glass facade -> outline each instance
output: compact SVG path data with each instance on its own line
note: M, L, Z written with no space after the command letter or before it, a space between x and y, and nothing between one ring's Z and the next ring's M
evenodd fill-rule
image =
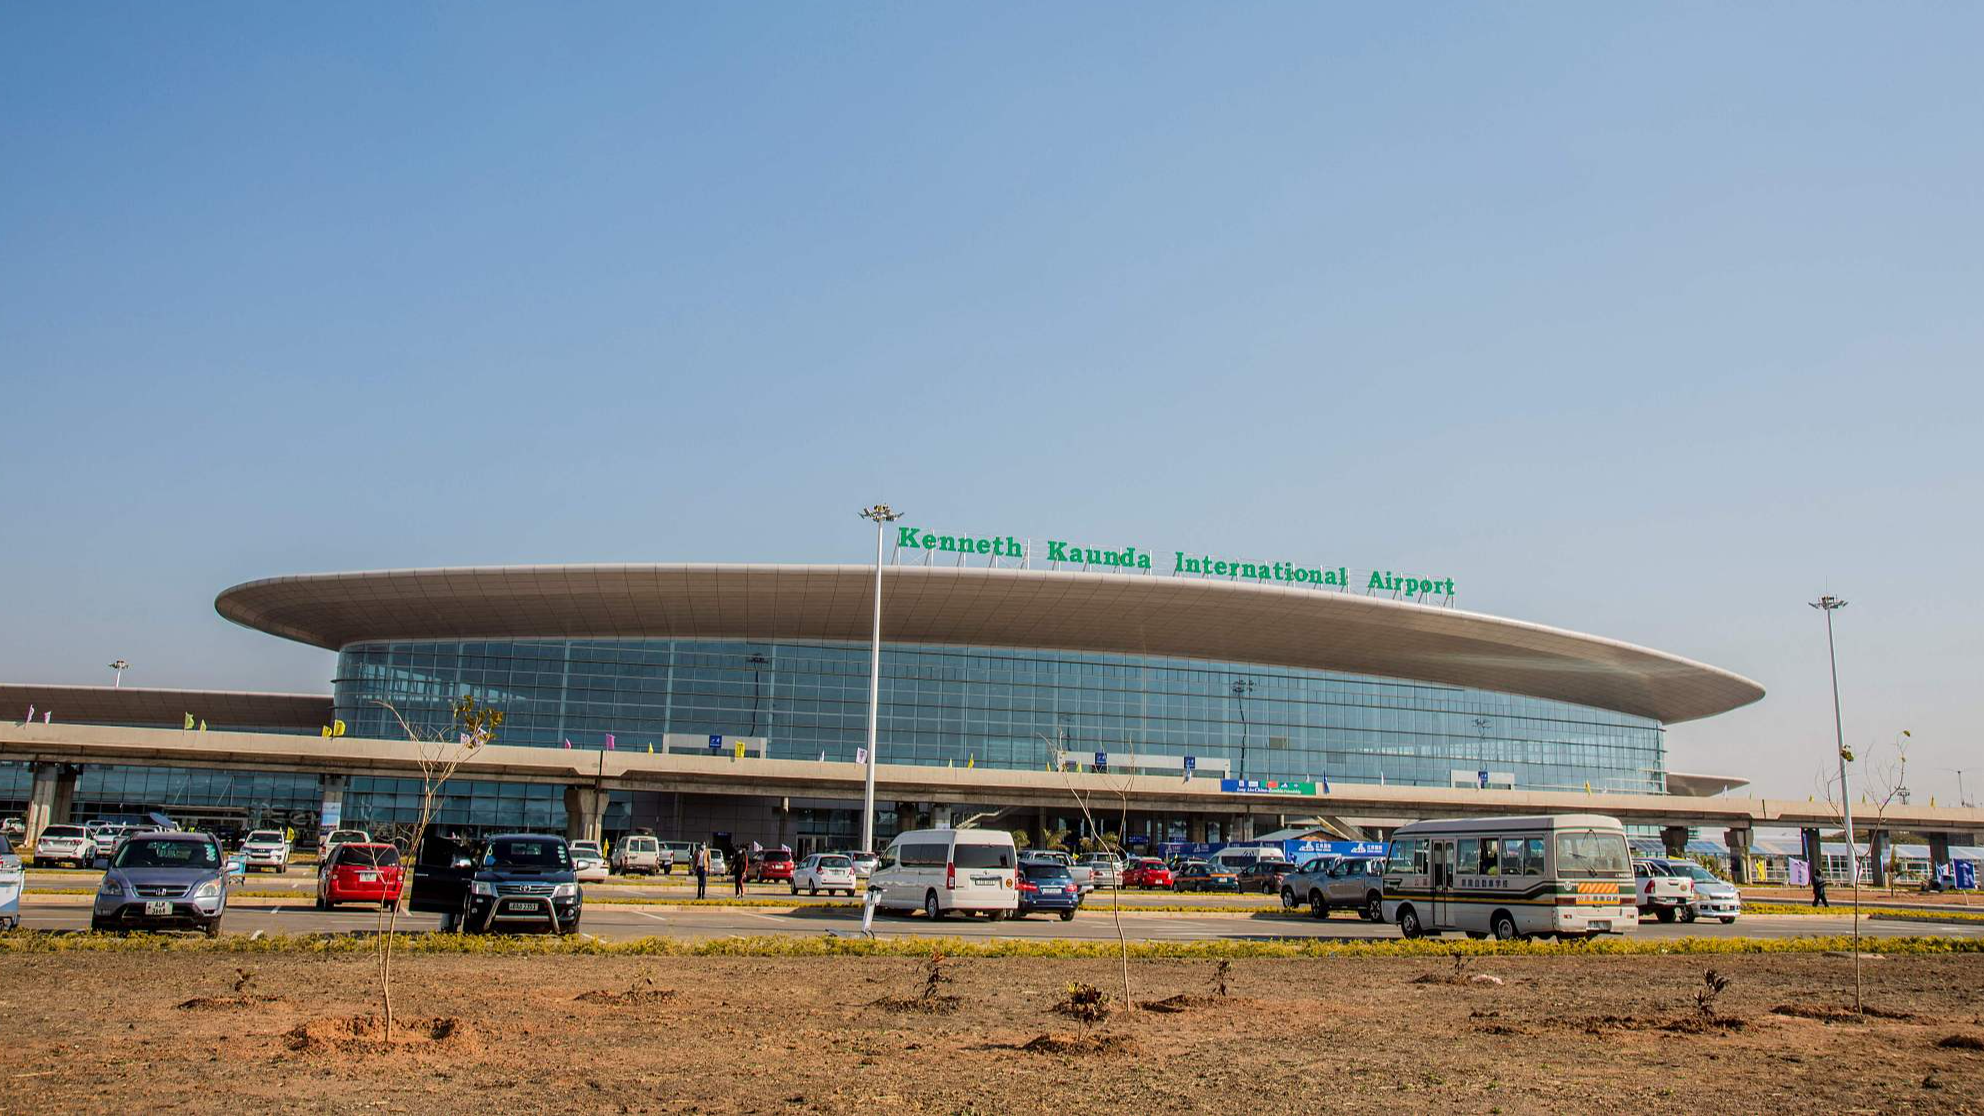
M1649 718L1562 702L1434 683L1208 660L968 646L884 645L879 730L881 756L889 763L1041 769L1051 749L1226 758L1235 777L1450 786L1456 772L1508 772L1517 788L1663 793L1663 729ZM621 747L638 749L668 733L763 736L773 758L852 760L865 742L869 648L862 644L792 641L542 639L538 640L369 642L341 651L334 691L337 713L357 736L394 737L400 732L379 701L389 701L417 727L445 728L451 699L466 692L506 713L503 744L599 748L609 732Z

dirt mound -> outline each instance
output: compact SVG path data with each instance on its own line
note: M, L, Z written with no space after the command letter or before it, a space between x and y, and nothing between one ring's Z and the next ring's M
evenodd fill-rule
M240 995L224 997L196 997L174 1005L176 1010L195 1011L235 1010L251 1007L287 1003L284 997L272 995Z
M1066 1055L1134 1054L1138 1048L1134 1039L1127 1035L1111 1034L1069 1036L1050 1034L1042 1034L1021 1045L1020 1049L1035 1053Z
M1829 1023L1864 1021L1865 1017L1904 1021L1916 1018L1912 1013L1868 1006L1858 1013L1849 1008L1828 1005L1782 1004L1771 1008L1770 1012L1777 1015L1816 1020Z
M1137 1006L1141 1010L1156 1013L1177 1013L1195 1010L1222 1008L1235 1008L1259 1006L1259 1001L1244 997L1191 994L1177 994L1161 1000L1139 1002Z
M956 996L904 997L889 996L873 1001L869 1006L891 1011L918 1014L942 1015L955 1013L961 1005L962 999Z
M1974 1035L1960 1034L1953 1034L1938 1040L1935 1045L1939 1048L1979 1051L1984 1051L1984 1040Z
M455 1017L435 1017L411 1020L397 1020L389 1036L381 1016L367 1015L321 1018L300 1023L282 1036L287 1050L297 1053L357 1054L394 1051L437 1051L453 1055L478 1052L482 1047L481 1039L467 1022Z
M1592 1015L1550 1021L1555 1024L1569 1027L1594 1035L1612 1032L1645 1031L1649 1030L1685 1034L1711 1034L1745 1029L1749 1024L1743 1017L1726 1015L1705 1016L1698 1014L1676 1016L1656 1016L1642 1017L1611 1015Z

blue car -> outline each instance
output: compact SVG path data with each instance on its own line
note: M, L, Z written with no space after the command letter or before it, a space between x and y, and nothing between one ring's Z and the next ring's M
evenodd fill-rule
M1072 920L1081 903L1080 889L1067 867L1055 863L1030 862L1019 865L1017 918L1037 910L1058 912L1063 921Z
M95 930L164 929L194 929L216 937L225 910L229 867L217 841L207 834L157 832L128 837L118 845L98 889L92 908L91 927Z

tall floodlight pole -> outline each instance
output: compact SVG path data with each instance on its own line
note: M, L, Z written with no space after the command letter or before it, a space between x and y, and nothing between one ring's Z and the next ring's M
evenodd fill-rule
M114 677L113 688L121 688L121 676L124 670L128 668L128 662L122 659L118 659L107 665L115 672Z
M872 520L876 526L875 578L870 683L862 822L861 852L874 852L875 800L875 778L877 762L883 547L886 524L900 518L900 514L885 504L878 504L859 513L862 518Z
M1852 818L1850 791L1848 780L1848 763L1852 756L1844 746L1832 618L1834 612L1846 606L1848 601L1824 594L1817 602L1810 602L1810 607L1821 610L1826 616L1829 659L1834 710L1843 826L1846 844L1850 886L1854 889L1853 947L1855 966L1855 990L1856 1012L1861 1009L1860 950L1858 939L1859 907L1858 886L1859 882L1858 857ZM1815 850L1815 858L1823 865L1822 850Z

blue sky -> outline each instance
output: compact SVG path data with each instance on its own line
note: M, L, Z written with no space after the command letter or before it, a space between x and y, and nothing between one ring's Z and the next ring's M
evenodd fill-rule
M225 624L210 605L223 586L275 573L546 560L861 560L868 539L854 509L885 498L932 527L1304 556L1452 573L1467 607L1648 644L1749 674L1771 691L1760 705L1669 733L1674 767L1746 773L1772 794L1807 795L1831 734L1818 593L1849 597L1838 634L1848 741L1864 746L1913 730L1908 783L1947 802L1959 767L1984 798L1977 715L1984 659L1969 583L1979 564L1982 85L1974 64L1984 13L1960 7L1049 5L95 6L0 9L0 471L9 510L0 567L0 679L99 682L121 655L133 684L325 690L332 657Z

